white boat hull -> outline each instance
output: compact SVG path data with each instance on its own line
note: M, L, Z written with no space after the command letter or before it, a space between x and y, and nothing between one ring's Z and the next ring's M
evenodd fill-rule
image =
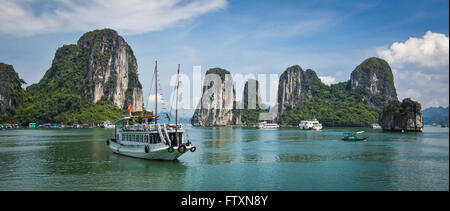
M192 146L186 146L186 149L184 153L179 152L178 147L173 147L174 150L171 152L168 151L169 146L162 144L155 144L149 145L149 152L146 152L145 145L122 145L113 141L108 140L108 145L112 152L122 155L138 158L152 160L175 160L183 154L191 150Z

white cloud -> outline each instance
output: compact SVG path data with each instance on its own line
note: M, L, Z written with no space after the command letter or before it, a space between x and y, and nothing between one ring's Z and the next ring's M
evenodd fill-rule
M327 85L336 84L337 82L336 83L336 78L335 78L331 76L319 76L320 80L325 84Z
M449 37L446 35L427 31L423 38L410 38L404 42L394 42L389 49L383 48L382 47L377 49L378 56L388 61L392 68L399 99L411 98L420 102L424 108L432 106L449 106Z
M163 111L167 111L168 109L167 101L164 99L162 95L158 93L157 99L158 101L158 110L159 112ZM154 111L155 107L155 94L153 94L148 96L147 101L144 107L147 109L145 110Z
M430 32L432 31L427 31L423 38L419 38L411 37L407 41L403 42L395 42L387 50L386 48L378 50L378 55L383 58L387 60L390 64L395 65L401 66L405 64L416 64L420 65L424 67L437 67L449 64L449 37L444 34L436 33Z
M227 0L158 0L93 0L88 2L75 0L51 0L52 7L43 7L42 11L35 11L38 9L32 7L32 1L26 0L0 0L0 33L18 36L24 36L52 32L61 32L84 31L101 28L112 28L118 31L122 34L137 34L141 33L161 30L179 23L213 11L226 8L227 4Z

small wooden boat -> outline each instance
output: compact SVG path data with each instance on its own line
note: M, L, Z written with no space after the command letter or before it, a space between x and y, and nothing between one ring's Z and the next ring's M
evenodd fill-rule
M358 141L365 141L369 138L367 137L362 137L362 138L357 136L357 134L360 134L365 132L363 131L358 131L360 132L352 133L344 133L345 136L341 139L344 141L353 141L357 142Z

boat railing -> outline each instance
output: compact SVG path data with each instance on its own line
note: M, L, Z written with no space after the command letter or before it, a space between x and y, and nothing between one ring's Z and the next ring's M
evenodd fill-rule
M124 130L122 131L137 132L154 131L156 131L158 129L156 125L154 124L137 124L133 125L125 125L125 127L121 128Z

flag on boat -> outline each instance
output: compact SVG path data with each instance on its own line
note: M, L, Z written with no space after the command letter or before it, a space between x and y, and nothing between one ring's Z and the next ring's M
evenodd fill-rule
M130 111L132 108L132 104L129 104L127 111L127 112L131 112Z

